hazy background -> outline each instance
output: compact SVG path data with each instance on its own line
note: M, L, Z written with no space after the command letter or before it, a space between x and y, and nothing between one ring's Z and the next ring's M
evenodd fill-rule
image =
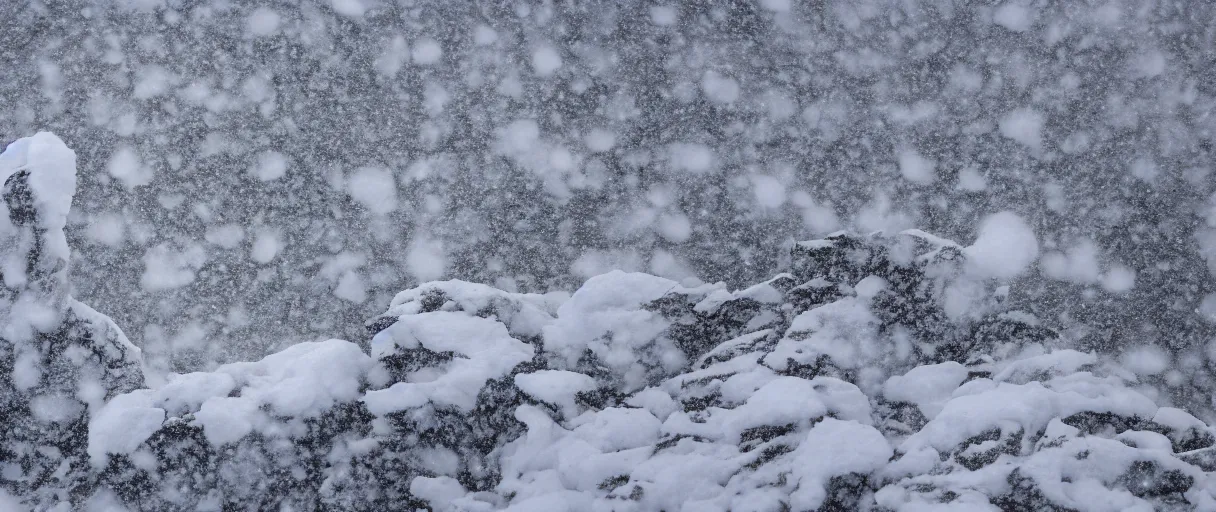
M1026 218L1038 234L1044 257L1015 286L1014 299L1065 332L1069 343L1114 353L1175 397L1210 405L1216 312L1216 213L1212 172L1216 101L1216 10L1210 2L998 2L829 0L496 2L329 0L288 1L0 2L0 141L52 129L76 150L82 171L70 232L77 297L114 317L157 369L185 371L258 356L292 342L330 337L361 339L364 320L382 310L395 292L426 280L458 278L521 291L573 290L587 277L614 267L741 286L774 274L789 242L839 230L924 229L968 244L981 217L1008 209Z

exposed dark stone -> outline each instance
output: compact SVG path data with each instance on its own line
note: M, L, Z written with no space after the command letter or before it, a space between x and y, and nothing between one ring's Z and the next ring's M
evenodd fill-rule
M1129 492L1139 497L1160 497L1175 494L1181 494L1189 490L1194 482L1193 478L1176 469L1163 469L1154 461L1140 460L1132 463L1130 467L1121 479Z

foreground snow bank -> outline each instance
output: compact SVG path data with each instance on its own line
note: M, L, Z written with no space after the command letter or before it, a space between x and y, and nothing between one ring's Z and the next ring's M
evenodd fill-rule
M1215 510L1216 439L1211 428L1182 410L1160 406L1137 389L1136 376L1102 355L1072 351L1033 317L1006 309L992 272L975 272L974 250L914 230L896 235L836 236L795 245L788 272L738 292L714 284L691 289L655 276L615 272L595 277L573 294L521 295L461 281L429 283L398 295L384 314L369 321L367 347L340 340L300 344L257 361L172 377L157 389L144 389L138 351L108 319L67 297L62 221L75 182L71 153L50 134L14 144L0 159L7 215L0 220L4 278L0 304L3 440L0 451L0 498L37 510L634 510Z

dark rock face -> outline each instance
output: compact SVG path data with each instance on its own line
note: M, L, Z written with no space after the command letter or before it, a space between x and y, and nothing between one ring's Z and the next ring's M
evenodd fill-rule
M689 288L653 276L615 272L594 278L573 294L516 294L462 281L429 283L398 295L384 314L366 323L372 338L361 344L337 340L298 344L258 361L172 377L152 389L144 385L139 352L110 320L68 297L60 203L71 191L54 196L35 181L64 162L34 159L26 169L5 174L4 281L0 311L0 412L3 416L0 450L0 499L38 510L416 510L887 510L941 505L973 510L1212 510L1213 429L1182 410L1158 406L1123 369L1099 355L1071 350L1032 316L1004 307L1005 289L970 272L964 248L919 232L831 237L794 246L789 272L732 293L720 284ZM45 137L39 142L54 150L63 144Z

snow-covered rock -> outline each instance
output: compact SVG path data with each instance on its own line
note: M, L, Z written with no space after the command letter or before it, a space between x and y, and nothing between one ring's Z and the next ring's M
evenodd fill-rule
M615 272L595 277L571 295L514 293L462 281L431 282L398 294L385 313L367 322L370 340L300 343L256 362L227 364L212 371L173 375L155 387L145 388L138 351L107 318L68 297L63 220L75 184L71 152L52 135L40 135L11 146L0 158L7 214L0 225L5 277L0 313L1 409L5 415L0 453L0 497L37 510L70 510L92 506L115 510L590 510L595 511L730 510L1216 510L1216 438L1212 428L1185 411L1157 403L1115 355L1077 351L1031 315L1005 307L1007 263L982 262L1001 271L976 272L973 258L1003 251L987 241L968 248L918 231L860 236L839 234L794 245L787 272L740 291L713 284L691 288L656 276Z
M140 352L108 317L71 298L67 276L70 251L63 231L76 186L75 154L56 136L45 132L11 143L0 156L0 180L4 205L0 220L0 367L5 375L0 381L0 473L4 488L33 508L46 509L61 501L87 497L93 491L95 475L87 464L88 424L110 398L144 387Z

